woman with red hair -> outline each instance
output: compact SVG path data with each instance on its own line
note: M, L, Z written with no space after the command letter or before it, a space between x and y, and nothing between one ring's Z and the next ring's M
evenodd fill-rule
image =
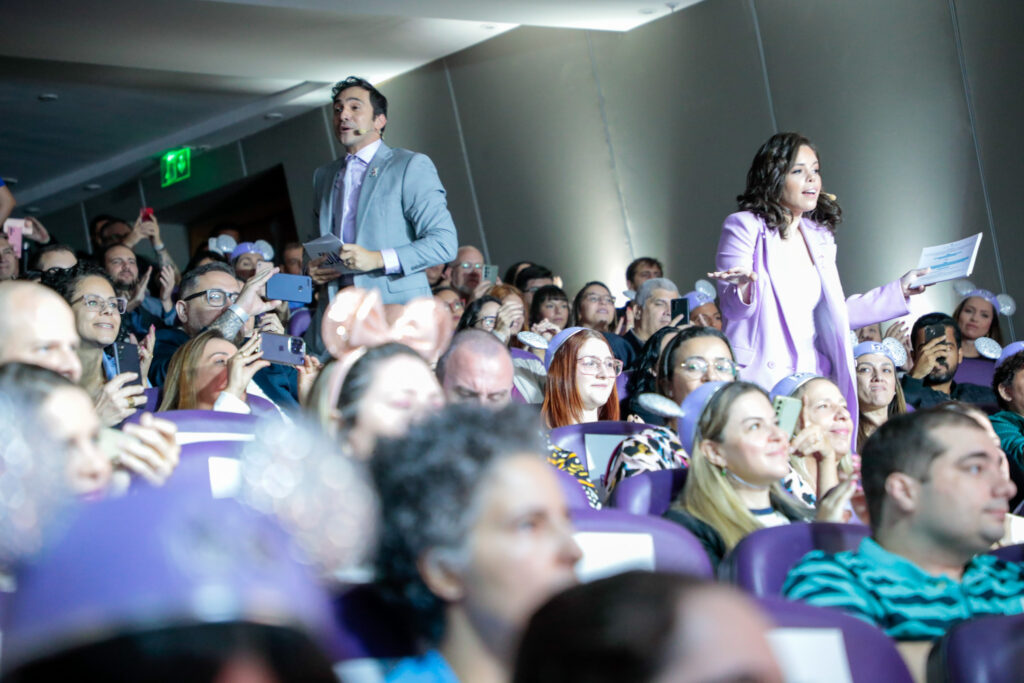
M583 327L569 327L553 338L546 352L545 363L548 373L546 394L542 407L542 416L547 427L552 429L568 425L605 420L619 420L619 411L616 378L622 372L623 362L615 358L607 341L599 332Z

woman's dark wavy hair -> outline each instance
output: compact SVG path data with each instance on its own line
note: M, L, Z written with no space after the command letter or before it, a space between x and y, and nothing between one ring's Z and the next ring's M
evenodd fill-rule
M592 286L599 286L605 290L611 295L611 291L602 281L591 281L582 286L575 296L572 304L570 321L572 325L580 325L581 307L586 290ZM612 319L609 324L609 331L614 331L617 319L617 314L613 303L612 310Z
M373 381L377 369L383 362L399 356L408 356L426 363L419 354L406 345L394 342L390 342L369 349L353 365L345 377L340 390L336 407L339 414L339 421L344 428L351 428L355 423L361 402Z
M630 413L637 414L638 407L634 402L635 398L644 393L657 393L657 381L658 362L661 355L661 342L665 335L680 332L679 327L665 326L657 331L647 340L634 362L628 384Z
M568 298L566 292L561 288L556 285L546 285L536 291L532 299L529 314L529 324L531 325L541 321L544 317L541 312L541 306L548 301L555 300L565 301L568 306Z
M375 564L375 585L380 595L403 612L419 637L435 646L443 638L446 603L428 588L418 569L418 561L429 552L451 553L453 558L462 558L478 512L477 498L494 467L506 457L535 453L538 460L544 462L544 447L540 440L540 425L536 412L528 407L514 404L495 412L476 405L461 404L451 406L411 428L404 437L380 441L369 466L381 501L381 529Z
M791 212L780 204L781 197L787 175L794 165L799 148L805 145L818 152L813 144L799 133L776 133L761 146L754 158L748 171L746 189L737 199L740 210L749 211L763 219L769 228L779 230L785 237L785 231L792 216ZM829 198L823 192L818 195L817 207L808 217L833 232L841 221L842 212L837 202Z
M501 306L501 300L491 295L485 295L469 303L465 306L464 311L456 327L456 332L472 328L479 320L481 310L484 304L493 302Z
M44 273L41 280L42 284L56 291L70 305L74 297L75 289L79 282L88 277L99 277L108 282L116 292L116 287L113 281L105 269L98 265L89 261L79 261L76 265L66 269L61 269Z
M676 337L669 341L658 360L656 379L656 391L665 396L665 387L671 385L672 377L677 363L674 357L682 344L692 339L703 337L713 337L722 341L728 349L731 360L735 360L731 344L725 334L713 327L697 326L696 325L683 329Z

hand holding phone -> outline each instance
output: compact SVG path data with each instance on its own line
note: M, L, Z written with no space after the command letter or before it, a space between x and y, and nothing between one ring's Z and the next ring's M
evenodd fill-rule
M780 395L775 397L773 404L775 412L777 424L786 434L788 438L792 438L799 418L803 409L803 404L801 400L793 397Z
M274 274L267 282L266 289L266 299L305 303L312 303L313 286L311 277L303 275L294 275L283 273Z
M679 324L687 324L690 322L689 317L689 301L685 298L676 298L671 300L671 318L673 321L681 317Z
M273 363L301 366L305 363L305 343L302 338L264 332L260 334L260 346L263 360L269 361Z

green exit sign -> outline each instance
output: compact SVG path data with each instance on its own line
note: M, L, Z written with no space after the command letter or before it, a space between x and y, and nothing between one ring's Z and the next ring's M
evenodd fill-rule
M164 153L161 158L160 166L162 182L160 187L165 187L184 180L190 177L191 169L191 149L187 147L176 150L171 150Z

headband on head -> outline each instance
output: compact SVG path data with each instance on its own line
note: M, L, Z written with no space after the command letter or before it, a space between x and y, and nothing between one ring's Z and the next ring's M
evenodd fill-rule
M1008 359L1024 350L1024 341L1015 341L1002 348L1001 352L996 362L994 367L998 368Z
M544 362L545 370L549 370L555 354L564 342L577 333L589 329L577 326L566 328L553 337L550 341L545 352Z
M887 337L880 342L868 341L863 342L856 345L853 350L853 355L855 359L865 355L874 354L884 355L893 363L896 368L902 367L907 361L907 355L906 350L899 341L891 337Z
M208 238L208 249L223 256L230 255L237 245L234 239L228 235L218 235L220 236Z
M775 385L770 392L770 397L773 402L777 396L791 396L802 386L811 380L822 378L822 376L815 373L805 372L801 372L792 374L780 380Z
M271 261L274 255L274 251L270 244L263 240L258 240L254 242L243 242L238 244L231 252L229 261L233 264L241 255L252 253L258 254L262 257L264 261Z
M700 307L709 303L714 303L715 297L699 291L693 291L685 293L682 298L686 299L691 315L695 309Z
M974 284L967 280L958 280L953 283L954 290L961 298L961 302L969 298L974 297L982 298L990 303L996 312L1006 316L1010 316L1014 314L1016 310L1016 305L1014 300L1010 295L1005 293L997 295L988 290L974 287Z
M677 432L684 450L687 454L692 454L693 445L698 435L698 423L708 405L717 392L730 382L715 381L702 384L688 394L680 406L681 414L677 420Z

